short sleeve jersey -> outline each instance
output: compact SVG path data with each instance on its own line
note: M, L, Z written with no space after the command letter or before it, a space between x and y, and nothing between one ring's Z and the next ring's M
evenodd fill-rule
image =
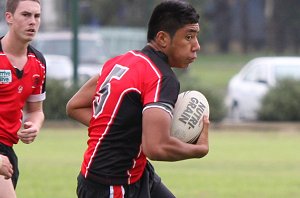
M0 44L0 143L4 144L8 146L12 146L18 142L17 133L21 126L23 117L23 108L26 102L34 102L41 101L45 99L45 83L46 65L45 60L42 54L31 46L28 47L27 62L24 67L22 71L17 70L10 62L5 54L2 49L1 42Z
M89 132L88 147L85 153L81 169L82 175L88 179L102 184L117 185L131 184L139 180L143 173L147 160L141 149L142 127L142 113L145 108L157 107L161 108L170 113L176 102L179 91L179 82L170 66L168 65L166 56L159 52L155 51L147 45L142 51L130 51L122 55L111 59L104 64L102 71L97 83L96 92L93 103L93 115L90 123ZM164 108L164 105L172 107L170 108Z

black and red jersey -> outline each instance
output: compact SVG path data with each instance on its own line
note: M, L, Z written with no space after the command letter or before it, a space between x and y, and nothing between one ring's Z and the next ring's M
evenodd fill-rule
M124 54L111 59L104 64L101 74L98 80L95 97L93 103L93 116L90 122L89 133L88 147L85 153L81 169L82 175L86 178L99 183L113 185L131 184L139 180L144 170L147 160L141 149L142 127L142 114L144 109L153 106L164 109L171 114L171 108L166 108L166 106L174 107L179 91L179 82L171 68L167 62L167 57L161 53L154 50L148 46L141 51L130 51Z
M26 101L31 102L41 101L45 99L45 95L46 65L45 60L42 54L31 46L28 47L27 63L25 65L22 71L18 70L11 64L3 50L0 42L0 142L8 146L12 146L18 142L17 133L21 126L22 122L23 112L22 110Z

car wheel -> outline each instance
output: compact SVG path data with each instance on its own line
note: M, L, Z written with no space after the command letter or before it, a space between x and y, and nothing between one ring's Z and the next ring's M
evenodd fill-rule
M234 122L239 122L241 118L240 115L239 107L238 102L235 101L232 105L230 111L230 119Z

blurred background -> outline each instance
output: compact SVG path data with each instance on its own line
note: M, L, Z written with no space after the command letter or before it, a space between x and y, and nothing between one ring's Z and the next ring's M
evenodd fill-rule
M187 160L175 163L153 162L164 182L177 197L231 198L236 197L250 198L255 197L277 198L288 197L300 197L300 171L299 166L300 158L296 151L300 149L300 62L299 57L300 35L300 0L188 0L201 14L200 24L201 28L199 39L201 47L197 60L186 70L174 70L181 83L181 91L190 90L200 90L208 99L210 106L210 154L202 159ZM45 55L47 63L47 97L44 106L46 121L42 131L33 145L19 144L14 146L19 156L21 175L17 190L18 197L70 198L75 196L76 179L86 145L87 135L86 127L70 120L66 117L65 110L66 103L70 98L88 78L100 72L102 64L109 58L132 49L142 49L146 43L147 23L154 6L163 0L43 0L42 5L42 23L40 31L32 44ZM5 0L0 0L0 35L4 35L7 29L4 17Z
M188 0L197 9L201 17L200 21L201 31L199 38L201 49L197 62L190 68L184 71L175 71L181 80L182 90L194 89L204 92L211 104L211 119L217 122L230 120L234 122L260 120L300 121L300 113L295 113L291 116L291 111L300 112L300 102L293 101L299 92L298 80L300 77L299 60L295 59L291 64L296 65L289 73L295 74L295 90L292 94L284 85L279 95L292 95L274 103L270 100L264 101L265 96L278 84L279 78L275 73L278 69L252 69L243 72L256 77L248 77L244 75L241 79L252 79L252 84L236 88L231 84L232 79L252 59L263 56L299 56L300 42L300 0L294 0L284 1L276 0ZM102 64L109 58L132 49L142 49L146 42L147 23L154 6L163 0L125 0L121 1L109 0L48 0L42 2L42 25L33 45L45 54L48 65L48 102L45 107L48 119L67 119L64 112L65 104L70 96L89 78L93 75L100 72ZM277 112L280 102L290 105L282 111L283 116L275 117L271 115ZM2 36L7 29L4 18L0 18L0 32ZM0 14L4 16L5 1L0 1ZM280 65L282 74L290 64L285 61ZM249 104L254 101L252 106L244 110L242 103ZM273 75L272 79L261 79L263 71L267 77ZM252 116L244 116L249 111L253 111ZM249 93L256 96L249 99ZM271 99L280 98L275 94ZM249 87L257 87L257 90L249 89ZM268 61L262 65L271 65ZM62 91L58 88L65 89L69 91ZM283 77L290 78L290 74ZM268 109L261 109L268 105ZM241 85L239 81L234 84ZM57 95L51 93L62 93ZM56 71L61 68L60 72Z
M210 53L219 52L225 53L235 51L247 53L248 52L266 49L279 53L289 52L294 53L299 53L300 41L300 14L298 10L300 2L296 0L282 1L276 0L189 0L197 9L201 15L201 22L202 31L201 40L204 44L201 51ZM81 26L99 29L110 27L128 27L140 30L145 30L150 15L154 6L163 0L125 0L121 1L99 0L48 0L42 2L42 22L41 31L53 31L70 29L72 25L72 17L74 13L78 14L78 24ZM5 1L0 1L0 9L1 17L4 13ZM4 17L1 18L1 31L5 25ZM78 11L73 9L73 4L78 1Z

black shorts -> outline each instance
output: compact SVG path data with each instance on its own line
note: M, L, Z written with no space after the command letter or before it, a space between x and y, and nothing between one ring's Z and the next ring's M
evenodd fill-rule
M155 173L153 168L150 163L148 163L143 174L141 179L137 182L133 184L128 185L116 186L105 185L97 183L87 180L79 173L78 179L77 194L78 198L137 198L176 198L166 187L161 181L160 177Z
M4 155L8 157L13 167L13 174L11 180L12 178L12 182L15 189L16 188L18 179L19 177L18 160L18 159L12 147L10 147L0 143L0 154Z

